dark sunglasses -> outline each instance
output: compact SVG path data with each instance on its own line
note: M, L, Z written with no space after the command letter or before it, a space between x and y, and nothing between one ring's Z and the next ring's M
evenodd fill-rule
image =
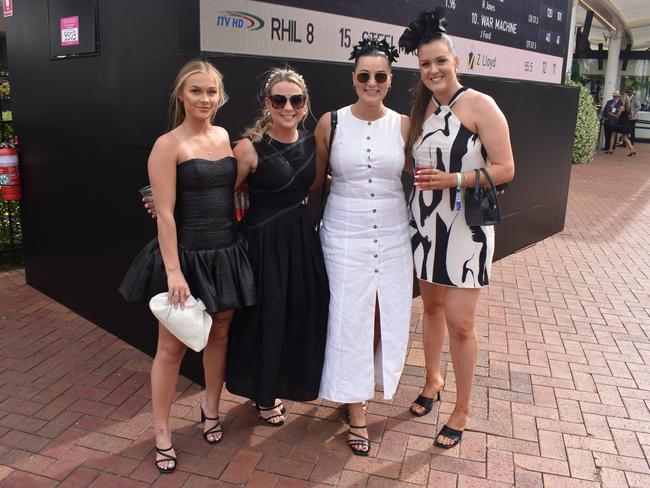
M271 104L274 109L280 109L284 108L288 99L293 109L300 109L304 107L306 102L306 95L293 95L288 98L283 95L272 95L268 96L269 101L270 99Z
M368 72L361 72L356 75L356 80L360 83L366 84L370 79L372 75ZM377 83L381 84L386 82L388 78L388 73L381 71L374 74L374 79Z

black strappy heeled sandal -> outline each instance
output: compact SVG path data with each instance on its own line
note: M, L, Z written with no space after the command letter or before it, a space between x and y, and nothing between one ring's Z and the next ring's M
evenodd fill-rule
M201 422L205 425L206 420L217 421L217 424L211 428L203 431L203 436L208 444L216 444L223 439L223 430L220 425L219 416L213 418L207 417L204 412L202 404L200 407L201 413ZM214 435L221 433L221 435L216 439L209 440L211 439L207 436L211 434Z
M437 435L434 441L435 446L444 449L450 449L460 443L464 431L457 430L444 425ZM437 440L439 436L445 437L454 441L450 444L445 444L441 443Z
M347 441L350 448L354 455L368 457L370 452L371 446L369 438L354 433L349 430L348 435L356 437ZM362 426L358 426L350 425L349 428L352 429L362 429L367 428L367 425ZM362 449L363 447L367 447L367 450Z
M269 425L275 427L280 427L284 425L285 421L272 422L272 420L283 416L286 411L281 401L273 407L262 407L256 404L256 408L258 412L260 419ZM279 408L281 413L267 417L264 417L260 412L270 411Z
M161 474L168 474L173 472L176 468L176 457L166 453L173 449L173 445L166 449L161 449L156 446L155 447L156 454L157 453L164 457L163 458L155 461L155 465ZM174 465L170 467L164 467L160 464L169 461L173 461Z

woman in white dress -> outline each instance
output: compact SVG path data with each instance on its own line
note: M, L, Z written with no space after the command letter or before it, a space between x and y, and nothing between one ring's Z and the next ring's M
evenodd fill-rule
M456 403L447 423L436 436L435 445L447 449L459 443L468 417L472 384L477 355L477 342L474 323L480 288L488 284L494 245L494 228L489 226L468 226L464 218L463 188L475 186L475 169L486 168L496 185L510 181L514 174L514 164L506 119L492 98L482 93L462 87L457 78L459 59L454 50L452 41L445 33L444 9L440 8L433 12L422 12L400 38L400 45L408 53L417 51L420 73L411 115L412 125L408 140L417 169L415 177L416 186L409 200L413 216L412 227L412 241L415 265L424 306L423 333L426 368L426 382L422 392L411 407L413 414L419 416L429 413L434 400L440 400L440 391L444 385L440 370L445 328L449 331L451 352L457 389ZM482 174L480 183L487 187L487 178Z
M396 390L403 366L407 349L412 293L412 257L409 234L409 219L401 179L405 161L405 142L409 128L409 118L384 107L383 102L391 84L391 64L397 53L384 41L361 41L352 54L356 64L351 78L358 98L355 104L337 110L337 121L329 160L331 168L331 188L324 214L321 237L331 294L325 359L319 396L329 400L348 404L350 427L348 442L354 454L367 456L370 450L363 403L374 396L375 383L383 385L384 397L390 399ZM315 132L321 182L327 164L329 140L331 133L331 114L321 116Z

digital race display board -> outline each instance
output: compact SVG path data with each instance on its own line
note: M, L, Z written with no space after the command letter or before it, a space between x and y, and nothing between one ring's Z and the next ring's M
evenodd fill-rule
M311 0L282 1L274 3L245 0L200 0L200 33L201 51L207 52L332 62L347 62L352 45L362 38L375 37L396 45L406 25L422 10L443 6L446 10L450 33L461 61L460 72L474 75L555 83L561 83L566 44L569 0L442 0L438 2L423 0L375 0L371 1ZM417 68L417 56L402 53L395 66L403 68Z

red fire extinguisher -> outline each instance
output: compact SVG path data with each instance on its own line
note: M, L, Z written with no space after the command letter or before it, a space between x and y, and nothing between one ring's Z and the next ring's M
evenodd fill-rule
M18 152L15 147L6 144L0 147L0 192L2 199L7 201L12 200L20 200L22 197L18 160Z

